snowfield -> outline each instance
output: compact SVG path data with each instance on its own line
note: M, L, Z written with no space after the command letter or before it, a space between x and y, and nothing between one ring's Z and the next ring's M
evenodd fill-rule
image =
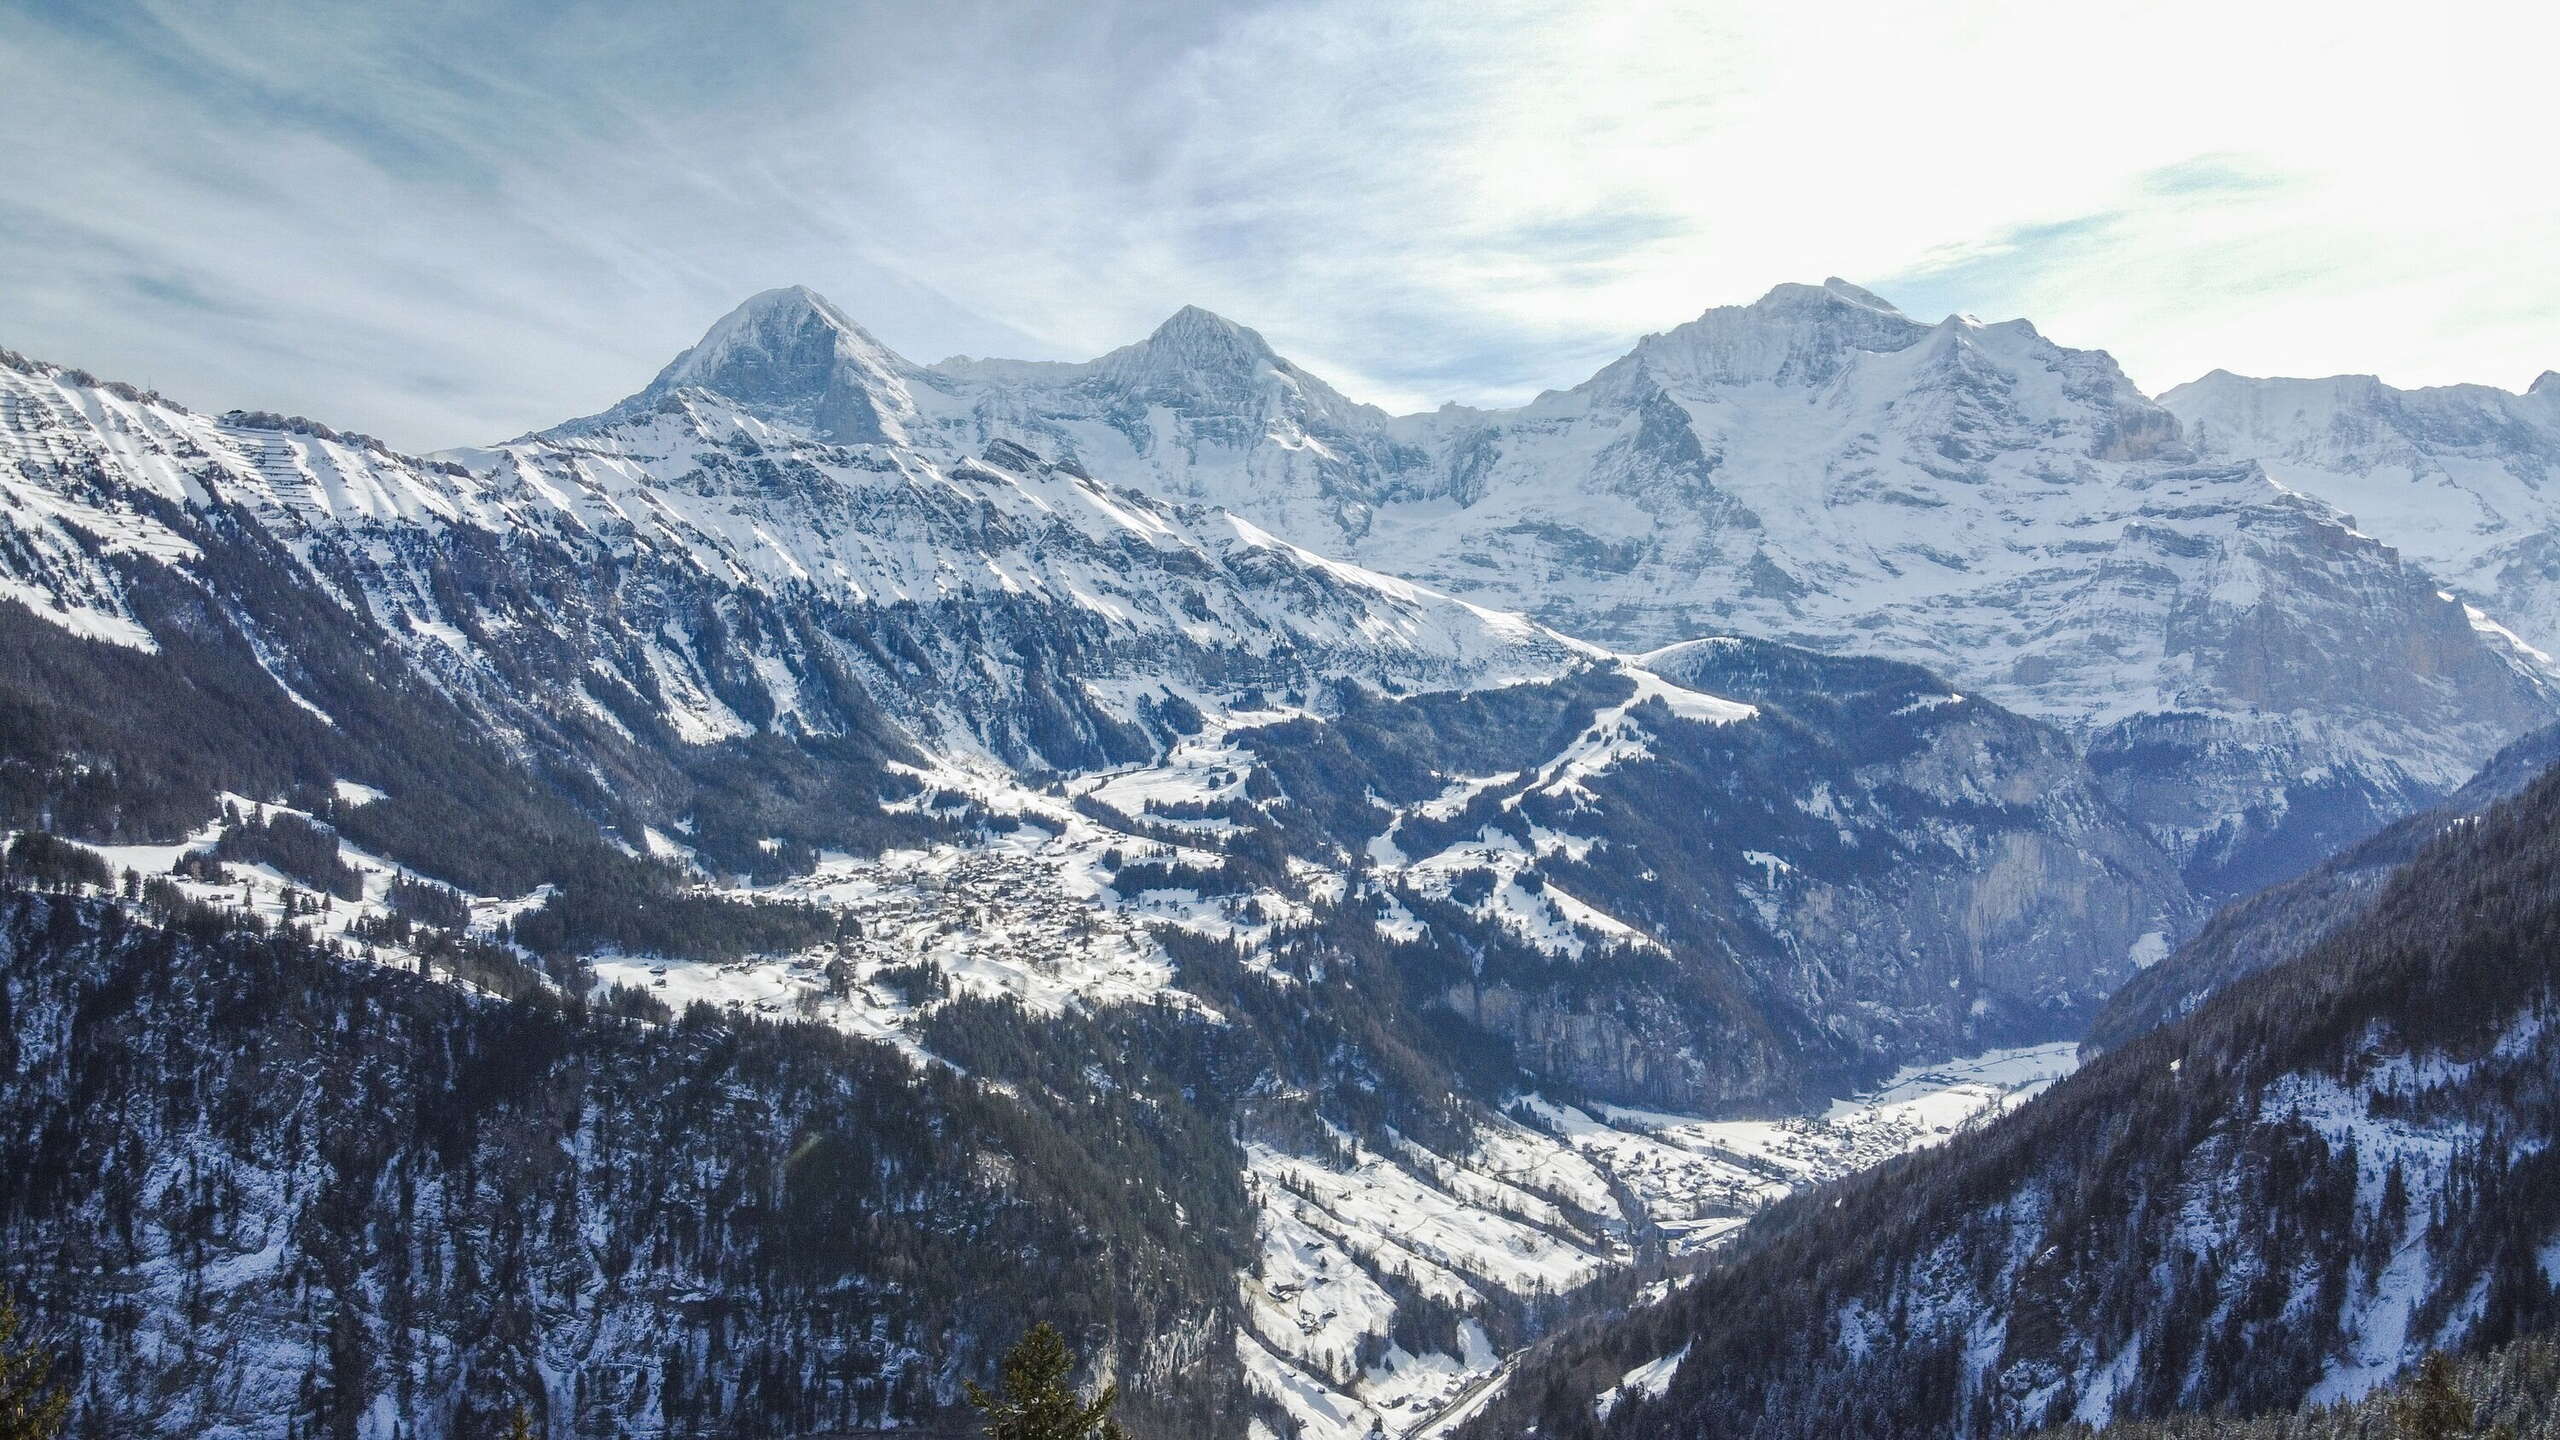
M1522 1102L1540 1124L1493 1127L1467 1157L1441 1157L1416 1147L1391 1157L1353 1147L1350 1164L1331 1166L1257 1147L1252 1158L1263 1214L1264 1263L1244 1284L1254 1334L1240 1339L1252 1378L1306 1427L1309 1440L1360 1440L1374 1431L1417 1438L1439 1433L1489 1398L1504 1359L1469 1330L1463 1353L1414 1356L1383 1340L1395 1324L1395 1304L1380 1276L1443 1301L1495 1286L1519 1295L1554 1294L1632 1260L1638 1233L1656 1235L1675 1253L1700 1254L1775 1199L1931 1144L2025 1102L2076 1068L2076 1045L2022 1047L1903 1071L1875 1090L1797 1120L1731 1122L1608 1109L1599 1116L1530 1098ZM1677 1359L1632 1372L1621 1387L1636 1392L1666 1384ZM1618 1186L1641 1198L1642 1214L1629 1215L1612 1196ZM1358 1364L1364 1340L1383 1358Z

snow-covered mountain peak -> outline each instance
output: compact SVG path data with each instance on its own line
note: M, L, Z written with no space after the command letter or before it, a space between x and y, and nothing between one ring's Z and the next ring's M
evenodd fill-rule
M793 284L762 291L748 297L713 326L706 338L727 333L738 327L779 322L789 324L813 317L846 331L859 329L844 313L824 296L804 285Z
M922 372L868 333L828 300L806 287L796 285L758 293L713 324L699 342L672 360L644 390L610 414L654 404L684 389L700 389L720 395L761 416L806 425L816 436L839 443L901 442L917 409L908 383Z
M2534 397L2545 397L2555 400L2560 400L2560 370L2545 370L2531 384L2525 393Z
M2485 384L2399 389L2369 375L2260 379L2217 371L2163 393L2159 402L2182 420L2197 450L2209 458L2258 460L2278 484L2329 502L2430 569L2466 602L2546 651L2560 644L2560 586L2552 536L2560 517L2551 482L2560 475L2560 377L2545 375L2523 395Z
M1573 402L1608 409L1642 408L1661 395L1688 409L1702 441L1750 424L1736 407L1776 406L1773 422L1811 439L1827 433L1898 435L1921 453L1947 458L2066 448L2100 460L2183 461L2176 421L2135 387L2108 353L2060 346L2022 319L1988 323L1957 314L1933 324L1917 321L1855 286L1834 279L1822 285L1781 285L1753 305L1713 308L1694 321L1646 339L1577 390ZM1826 419L1810 423L1800 414L1806 405L1820 406Z
M1900 351L1929 333L1929 329L1864 290L1835 279L1821 285L1783 284L1750 305L1717 307L1669 331L1645 337L1627 356L1605 368L1585 388L1604 395L1621 390L1641 375L1673 389L1772 382L1823 383L1834 377L1854 353Z
M795 285L759 292L716 321L696 344L681 353L663 369L647 389L653 394L695 386L747 401L810 391L822 385L842 351L889 353L832 303L807 287Z
M1159 325L1141 345L1158 350L1169 348L1185 352L1210 351L1268 359L1276 357L1260 333L1200 306L1185 304Z
M1091 364L1100 380L1155 399L1227 394L1253 385L1267 372L1283 375L1300 384L1331 391L1281 358L1258 332L1197 306L1185 306L1159 325L1145 340L1111 351Z
M1842 303L1889 316L1902 317L1902 312L1887 300L1840 277L1832 276L1815 285L1793 282L1776 285L1750 308L1775 310L1801 306L1820 306L1835 303Z

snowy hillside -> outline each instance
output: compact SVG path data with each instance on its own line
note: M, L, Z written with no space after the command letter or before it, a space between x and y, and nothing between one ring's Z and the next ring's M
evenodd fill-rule
M2248 1415L2363 1394L2432 1349L2492 1346L2560 1321L2549 1272L2560 1235L2554 1196L2554 978L2548 935L2560 909L2560 777L2547 774L2511 802L2454 828L2398 870L2361 918L2293 959L2231 984L2183 1017L2107 1052L2033 1102L1938 1149L1775 1208L1729 1241L1731 1260L1675 1296L1524 1358L1474 1435L1581 1436L1994 1436L2183 1411Z
M1352 925L1382 943L1522 955L1516 974L1477 954L1434 1000L1616 1101L1710 1105L1744 1097L1808 1098L1914 1055L2055 1035L2097 1004L2147 935L2181 933L2193 916L2176 879L2047 731L1981 703L1943 707L1927 674L1792 662L1774 683L1765 646L1726 651L1752 665L1633 663L1523 620L1308 554L1223 511L1157 502L998 438L973 458L900 444L923 379L806 291L752 300L623 407L460 460L416 461L304 421L195 415L167 402L31 362L0 370L25 460L8 476L14 567L40 621L141 652L206 602L279 697L347 753L297 784L363 783L391 794L345 823L384 826L433 798L386 780L417 757L393 693L422 687L456 708L476 764L534 764L620 849L700 882L752 878L772 895L839 908L862 880L886 846L944 845L1001 864L1012 835L1045 834L1080 892L1142 923L1192 923L1203 937L1259 949L1294 926ZM144 823L130 805L57 821L82 840L172 842L208 818L210 789L193 815ZM1241 341L1196 314L1162 342L1176 375ZM815 406L850 384L890 429L849 444ZM421 870L483 893L561 881L530 857L503 875ZM1571 969L1601 957L1637 977L1614 1015ZM1153 373L1148 357L1121 352L1096 373ZM289 799L273 778L227 787L266 802ZM292 624L269 598L300 591ZM360 654L370 683L343 691Z
M1129 1046L1147 1094L1235 1141L1214 1165L1252 1225L1202 1362L1319 1435L1425 1424L1538 1334L1568 1292L1694 1252L1786 1192L1961 1130L2012 1083L1929 1069L1950 1055L2063 1041L2197 922L2191 879L2224 886L2434 795L2547 704L2539 675L2384 549L2247 466L2202 466L2102 356L2056 349L2022 326L1916 325L1853 287L1792 287L1649 341L1588 385L1512 414L1390 418L1345 400L1240 328L1196 309L1089 365L905 361L806 290L759 295L610 411L491 447L421 460L295 417L196 414L162 398L13 356L0 370L0 630L22 662L0 694L21 750L0 788L10 830L61 835L163 924L286 929L483 997L595 999L635 1014L814 1024L929 1073L986 1077L999 1114L1030 1085L1081 1084L1066 1036ZM1662 646L1624 656L1483 601ZM1426 582L1322 557L1328 546Z
M65 629L149 647L106 561L124 554L188 567L200 551L158 507L236 506L328 582L354 577L368 615L445 667L488 670L491 639L445 595L405 537L463 531L589 549L633 569L673 571L687 581L880 609L986 603L1066 611L1102 643L1080 656L1078 705L1126 722L1167 689L1122 682L1158 672L1151 646L1193 651L1213 673L1170 679L1301 687L1353 677L1369 685L1449 687L1548 677L1598 653L1519 621L1308 555L1224 514L1172 511L1000 445L982 459L931 457L886 448L856 454L757 419L752 408L695 392L573 439L518 442L477 472L250 417L209 418L31 366L0 369L0 429L19 458L57 469L2 474L21 557L12 567L13 594ZM636 656L598 659L606 680L656 691L664 719L695 744L752 731L721 695L720 666L752 671L761 712L821 726L829 721L796 705L795 653L778 637L772 652L704 655L696 636L642 636ZM956 744L1002 744L970 697L929 685L906 717Z

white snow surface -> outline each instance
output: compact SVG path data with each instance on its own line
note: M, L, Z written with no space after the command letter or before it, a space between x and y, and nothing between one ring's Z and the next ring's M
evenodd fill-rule
M1249 1154L1261 1209L1262 1265L1243 1280L1252 1333L1239 1339L1250 1380L1307 1426L1308 1440L1361 1440L1375 1424L1391 1437L1436 1435L1491 1396L1505 1360L1471 1331L1463 1355L1413 1356L1389 1344L1380 1364L1358 1366L1360 1343L1392 1332L1396 1304L1376 1277L1388 1273L1428 1295L1463 1306L1494 1289L1524 1295L1576 1285L1632 1258L1634 1225L1645 1226L1683 1252L1712 1245L1774 1199L1943 1138L2026 1100L2075 1067L2075 1046L2048 1044L1907 1069L1871 1093L1834 1103L1823 1115L1764 1122L1721 1121L1610 1109L1596 1115L1529 1098L1541 1128L1505 1123L1485 1129L1470 1155L1442 1156L1413 1145L1387 1156L1343 1140L1348 1163L1254 1147ZM1621 1388L1641 1392L1667 1384L1678 1357L1632 1372ZM1646 1213L1629 1217L1612 1196L1612 1180L1640 1196Z
M1681 1350L1629 1370L1616 1385L1601 1393L1594 1401L1595 1415L1604 1421L1623 1399L1632 1397L1657 1398L1666 1391L1679 1368L1688 1356L1689 1347L1684 1346Z

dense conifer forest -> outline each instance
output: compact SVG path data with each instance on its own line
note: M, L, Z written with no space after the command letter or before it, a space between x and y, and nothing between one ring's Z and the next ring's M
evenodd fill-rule
M363 1412L388 1405L415 1435L500 1433L515 1403L582 1435L663 1424L668 1434L757 1436L956 1416L960 1378L992 1373L995 1346L1032 1316L1055 1323L1128 1384L1121 1412L1138 1436L1196 1436L1247 1405L1224 1337L1253 1232L1214 1076L1163 1074L1101 1033L981 1007L945 1035L979 1079L822 1028L695 1011L662 1025L581 1008L539 991L495 1002L238 926L190 936L99 901L16 889L0 894L0 1243L6 1282L66 1345L79 1436L201 1429L247 1412L290 1417L295 1435L348 1435Z
M2218 1415L2182 1415L2154 1421L2127 1421L2098 1429L2076 1425L2042 1433L2037 1440L2470 1440L2549 1440L2560 1435L2560 1341L2547 1332L2464 1358L2437 1353L2396 1382L2351 1401L2237 1418Z

